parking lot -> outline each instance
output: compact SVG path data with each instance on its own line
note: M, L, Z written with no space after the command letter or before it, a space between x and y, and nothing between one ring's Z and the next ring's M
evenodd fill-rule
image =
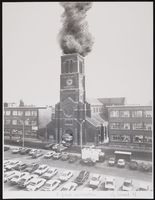
M107 177L115 177L116 182L116 186L115 191L119 190L125 178L132 179L133 183L133 190L137 190L136 189L139 185L139 183L144 183L152 187L151 185L152 181L152 174L150 173L146 173L139 171L133 171L128 169L127 167L123 168L117 168L116 166L112 167L109 167L106 161L102 163L98 163L94 166L84 166L80 164L78 159L75 163L69 163L67 160L65 161L60 160L62 159L56 160L51 159L53 158L47 159L44 158L44 154L48 152L48 150L42 150L43 154L41 157L33 159L32 157L27 154L25 155L20 155L19 153L15 154L12 154L11 149L9 150L4 152L4 160L11 159L19 160L27 164L31 164L33 162L37 162L40 164L46 164L50 167L54 167L54 168L58 169L58 173L51 179L58 179L61 173L65 170L70 170L73 172L73 176L67 181L73 181L73 183L75 179L78 175L81 170L85 170L90 172L89 178L82 185L78 186L76 190L83 190L83 188L88 187L89 187L89 183L91 178L93 174L100 174L101 176L101 184L105 179ZM8 182L4 184L4 190L7 191L17 191L22 190L16 185L12 185ZM56 190L56 191L60 191L61 189L66 183L62 183ZM100 185L94 190L99 191L100 191Z

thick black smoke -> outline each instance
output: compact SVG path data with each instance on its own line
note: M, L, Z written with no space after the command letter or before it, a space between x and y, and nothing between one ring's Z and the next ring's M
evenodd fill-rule
M61 6L64 8L64 12L62 15L62 20L63 26L59 34L59 40L61 48L62 49L64 54L77 53L82 54L80 55L85 56L91 51L93 44L93 39L91 35L88 30L88 24L85 20L86 16L86 12L92 7L92 2L60 2Z

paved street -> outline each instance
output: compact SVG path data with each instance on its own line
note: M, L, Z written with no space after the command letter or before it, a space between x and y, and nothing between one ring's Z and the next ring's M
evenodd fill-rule
M4 160L7 159L18 159L26 163L38 162L41 164L46 164L52 167L54 167L58 169L58 174L52 179L56 179L59 175L62 170L66 169L73 170L74 174L74 175L70 180L70 181L74 181L74 180L81 170L86 170L90 172L90 176L88 180L84 183L85 184L81 186L76 190L81 190L82 188L87 186L90 179L93 173L101 174L102 176L102 180L107 176L112 176L116 178L116 189L117 191L122 184L124 179L124 178L128 178L133 179L133 183L135 188L137 187L139 183L144 182L145 182L149 185L151 185L152 179L152 174L150 173L146 173L138 171L133 171L126 168L121 169L116 167L109 167L106 160L104 163L97 163L96 166L91 167L89 166L83 166L77 161L78 162L72 164L67 161L48 159L43 158L43 156L36 159L33 159L28 155L12 154L10 150L4 152ZM4 190L7 191L12 191L21 190L16 186L12 186L8 183L4 183ZM62 188L64 184L63 184L56 190L60 190ZM49 150L43 150L44 154L45 153Z

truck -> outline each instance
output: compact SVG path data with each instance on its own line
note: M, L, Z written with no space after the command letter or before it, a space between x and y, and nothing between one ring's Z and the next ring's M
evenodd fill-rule
M98 149L94 147L86 147L82 149L81 159L81 163L93 165L97 162L101 162L104 161L105 155L101 150L102 149Z

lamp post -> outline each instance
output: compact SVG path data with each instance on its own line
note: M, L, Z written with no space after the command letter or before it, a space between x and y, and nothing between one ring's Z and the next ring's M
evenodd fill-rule
M80 126L80 141L81 153L82 151L82 126L85 121L86 120L82 120L80 123L78 120L76 120L77 122Z
M23 128L23 132L22 143L22 147L24 147L25 137L25 120L24 119L20 121L22 121ZM29 121L29 119L25 119L28 121Z

